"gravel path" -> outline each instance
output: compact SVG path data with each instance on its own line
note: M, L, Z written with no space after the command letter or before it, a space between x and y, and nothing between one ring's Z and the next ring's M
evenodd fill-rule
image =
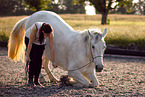
M130 96L135 97L145 97L145 58L135 57L115 56L113 56L105 55L104 60L104 64L105 64L103 72L99 73L96 73L99 81L100 82L99 87L93 88L86 88L66 87L60 87L59 84L53 83L49 83L47 77L47 76L43 69L42 70L42 74L44 77L46 81L46 82L41 83L45 86L43 87L39 87L29 88L25 86L26 80L25 82L24 69L24 64L20 62L16 63L11 61L7 56L7 48L0 48L0 97L23 96L37 96L51 96L59 97L57 96L74 97L91 97L102 96L106 97L113 96L117 97L119 96L126 97ZM54 70L54 73L57 77L58 79L61 75L68 74L62 70L58 69Z

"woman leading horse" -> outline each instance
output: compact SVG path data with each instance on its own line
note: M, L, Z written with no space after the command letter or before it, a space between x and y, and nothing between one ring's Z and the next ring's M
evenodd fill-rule
M42 58L43 52L45 48L46 40L47 36L49 39L50 48L52 59L52 64L55 68L56 67L55 58L53 42L53 30L51 26L51 25L41 22L37 22L31 26L27 31L26 29L25 38L25 43L27 47L26 58L26 62L29 62L29 76L28 85L32 85L33 87L33 79L34 75L35 77L34 81L35 85L40 85L40 83L38 81L39 75L41 70L42 62Z

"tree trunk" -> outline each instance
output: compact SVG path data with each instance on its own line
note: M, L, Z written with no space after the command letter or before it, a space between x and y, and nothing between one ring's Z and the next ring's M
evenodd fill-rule
M107 24L107 14L102 13L102 18L101 23L102 25Z

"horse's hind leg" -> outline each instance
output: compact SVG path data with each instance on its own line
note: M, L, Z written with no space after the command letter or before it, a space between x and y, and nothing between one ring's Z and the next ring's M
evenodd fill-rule
M70 83L74 86L81 87L89 87L89 82L83 75L79 70L74 70L76 71L68 71L68 76L73 78L75 80L75 84L74 82Z
M48 61L47 57L43 56L42 64L43 64L45 71L47 74L50 82L58 82L58 79L54 77L54 76L51 72L49 66L48 68L49 59Z

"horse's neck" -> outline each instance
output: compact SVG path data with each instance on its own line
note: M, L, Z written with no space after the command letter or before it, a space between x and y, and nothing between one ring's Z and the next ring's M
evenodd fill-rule
M52 17L52 20L50 22L54 29L58 31L60 33L62 33L67 34L72 33L76 31L68 24L59 16L57 14L57 19L56 17Z
M54 25L53 29L58 33L61 34L70 34L76 31L72 28L68 26L70 25L61 24L61 23L58 25Z
M87 33L88 32L84 32L79 34L81 38L82 50L84 50L86 56L89 61L91 58L91 56L90 43L89 37Z

